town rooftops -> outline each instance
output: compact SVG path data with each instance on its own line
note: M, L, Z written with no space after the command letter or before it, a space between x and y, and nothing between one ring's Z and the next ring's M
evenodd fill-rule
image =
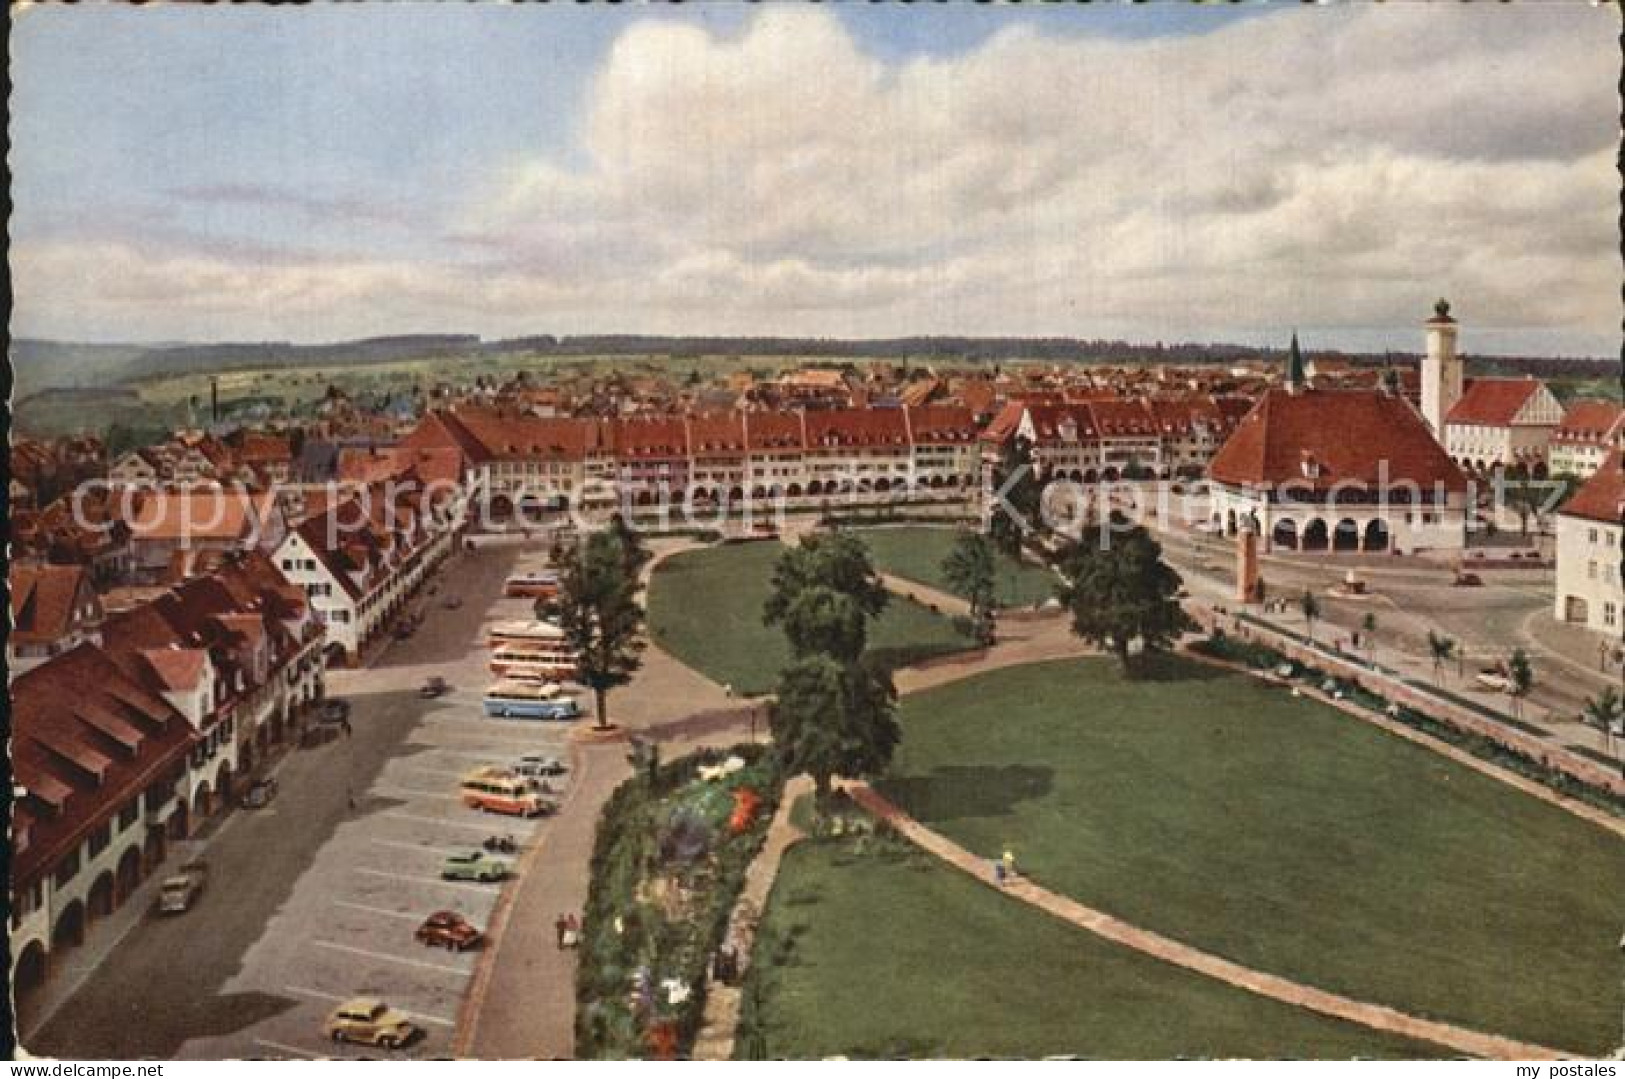
M90 588L86 571L82 566L45 564L13 563L9 572L12 618L12 641L19 644L44 644L64 639L73 627L76 608L82 603L93 604L92 618L100 614L94 591Z
M1430 433L1422 417L1403 398L1376 391L1304 391L1294 394L1271 388L1239 424L1208 467L1212 480L1230 485L1275 486L1322 489L1340 485L1367 488L1406 483L1455 492L1467 489L1466 477Z
M1567 410L1562 421L1550 436L1554 443L1589 445L1605 445L1617 435L1625 417L1625 410L1617 403L1604 400L1585 399L1573 403Z
M1519 413L1540 388L1541 382L1532 378L1479 378L1468 382L1461 398L1454 404L1445 417L1445 423L1454 424L1505 427L1511 425Z
M15 781L25 792L13 804L12 888L26 887L86 838L87 834L181 766L196 736L184 717L126 673L95 645L83 644L12 681L11 748Z
M1562 515L1618 524L1625 515L1625 462L1620 448L1614 448L1596 471L1558 511Z

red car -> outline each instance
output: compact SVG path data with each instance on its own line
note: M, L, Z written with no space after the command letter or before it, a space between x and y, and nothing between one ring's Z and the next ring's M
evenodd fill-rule
M415 932L415 940L429 946L442 946L458 952L477 946L483 939L483 934L458 913L449 911L437 911L429 916Z

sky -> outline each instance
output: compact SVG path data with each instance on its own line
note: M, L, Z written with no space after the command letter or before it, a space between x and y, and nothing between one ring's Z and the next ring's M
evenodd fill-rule
M78 341L326 341L395 333L635 333L857 337L956 334L1280 343L1296 328L1308 347L1417 350L1435 298L1450 297L1467 351L1619 355L1618 13L1586 4L1450 5L627 4L526 6L399 4L308 6L36 6L15 19L12 40L12 334Z

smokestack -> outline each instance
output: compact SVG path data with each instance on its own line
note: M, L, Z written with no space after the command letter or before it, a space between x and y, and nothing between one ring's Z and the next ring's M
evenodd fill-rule
M210 379L211 393L211 412L212 422L218 424L220 417L218 391L218 378L212 375Z

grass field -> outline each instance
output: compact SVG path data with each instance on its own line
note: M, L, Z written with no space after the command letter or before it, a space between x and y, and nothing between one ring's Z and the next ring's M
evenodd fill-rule
M899 842L807 840L788 850L766 911L750 977L760 981L761 1025L769 1058L872 1057L1026 1057L1071 1054L1094 1058L1267 1057L1347 1059L1432 1056L1442 1051L1270 1001L1123 949L1009 899Z
M656 568L648 595L648 624L656 642L686 664L744 694L770 692L781 669L790 657L781 630L762 623L762 612L769 594L773 564L784 548L774 541L723 546L673 555ZM894 595L886 610L871 628L870 649L891 664L969 648L973 643L946 617Z
M869 547L876 566L884 572L954 594L961 594L948 584L941 567L952 551L959 532L955 529L905 526L862 530L862 538ZM1019 562L1001 554L997 558L995 594L998 605L1004 607L1032 606L1050 598L1058 582L1054 575L1042 567Z
M1625 841L1507 786L1314 702L1188 661L1168 661L1155 679L1129 684L1107 660L1079 660L1003 670L907 698L902 710L905 739L883 790L914 814L975 852L991 856L1012 843L1020 866L1047 885L1134 922L1243 963L1346 995L1579 1053L1602 1053L1618 1043L1620 1014L1620 896L1625 893Z

